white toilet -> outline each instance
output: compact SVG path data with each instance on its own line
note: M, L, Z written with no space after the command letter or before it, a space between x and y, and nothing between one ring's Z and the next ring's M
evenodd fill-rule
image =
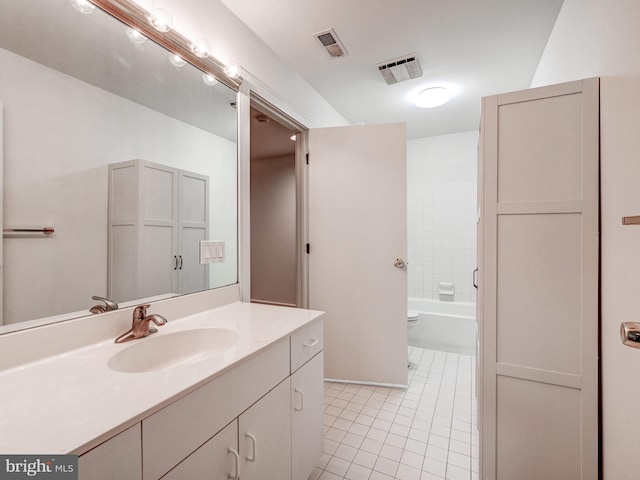
M419 312L417 311L412 310L408 310L407 315L407 324L408 332L420 323L419 316ZM414 365L409 359L408 362L408 368L410 368L415 367L415 363Z
M419 312L417 311L412 310L408 310L407 314L407 318L408 330L410 330L420 323L419 316Z

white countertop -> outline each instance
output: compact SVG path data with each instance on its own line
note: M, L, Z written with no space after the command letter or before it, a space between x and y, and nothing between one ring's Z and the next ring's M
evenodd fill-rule
M319 318L323 312L290 308L235 302L230 304L170 322L158 328L158 333L146 338L116 345L112 339L11 369L0 371L0 454L44 454L83 453L224 372L266 347ZM222 361L215 359L155 372L141 373L122 373L111 370L106 363L118 351L159 336L182 330L213 327L229 329L238 333L238 344Z

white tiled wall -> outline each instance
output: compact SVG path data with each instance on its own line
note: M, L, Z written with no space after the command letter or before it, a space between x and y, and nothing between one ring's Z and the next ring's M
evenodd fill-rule
M477 213L476 188L477 166L477 132L466 132L457 134L408 141L408 297L439 299L438 286L440 282L455 283L454 301L475 302L475 290L472 284L473 271L476 267L476 227Z

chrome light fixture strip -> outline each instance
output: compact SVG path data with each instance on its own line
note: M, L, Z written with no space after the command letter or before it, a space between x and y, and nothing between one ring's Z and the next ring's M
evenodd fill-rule
M160 45L172 53L178 55L184 60L190 63L201 71L214 77L222 83L237 92L242 82L242 77L233 78L225 73L225 65L213 57L200 58L193 53L191 49L192 41L188 39L173 29L166 32L161 32L155 29L150 22L150 13L145 10L131 0L87 0L91 3L121 21L128 26L136 29L142 34Z

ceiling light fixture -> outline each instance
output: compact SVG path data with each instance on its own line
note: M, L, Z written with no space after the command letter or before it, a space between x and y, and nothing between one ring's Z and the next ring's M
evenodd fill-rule
M194 54L200 58L207 58L211 53L211 46L209 42L204 38L200 38L192 43L191 49Z
M147 38L143 35L136 29L132 28L127 28L126 30L126 34L129 40L136 44L142 44L146 42Z
M448 102L452 96L452 92L444 87L430 87L419 92L414 99L414 104L420 108L434 108L442 105Z
M295 135L297 134L295 134L291 136L290 139L292 141L296 141L297 136Z
M214 86L218 83L217 79L213 76L209 74L205 73L203 73L202 77L205 84L209 85L210 86Z
M187 63L183 58L178 55L171 53L169 53L169 60L171 64L178 68L183 67Z
M157 8L152 11L149 17L149 20L152 26L157 30L161 32L167 32L172 29L173 20L171 16L167 11L163 9Z
M95 11L96 6L92 4L87 0L69 0L70 3L75 9L84 14L89 14Z

